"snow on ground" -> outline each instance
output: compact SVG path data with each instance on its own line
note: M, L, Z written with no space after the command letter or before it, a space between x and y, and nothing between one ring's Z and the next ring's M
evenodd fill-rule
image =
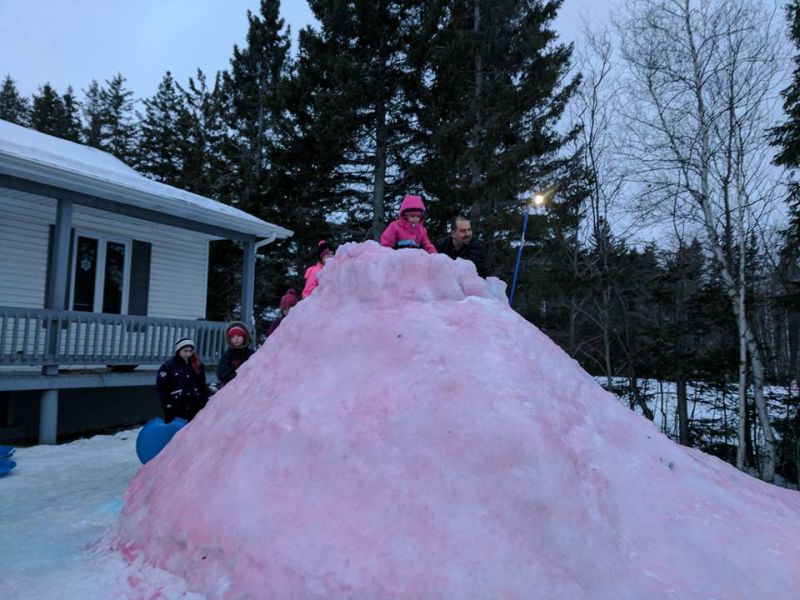
M129 481L141 467L135 453L135 439L138 429L112 435L98 436L59 446L38 446L17 449L15 455L17 466L10 474L0 479L0 598L4 600L94 600L130 597L129 590L120 586L120 574L131 568L119 555L111 551L107 538L108 529L115 521L122 506L122 494ZM166 598L193 598L183 594L186 584L170 575L151 570L152 580L160 582L162 590L171 590Z

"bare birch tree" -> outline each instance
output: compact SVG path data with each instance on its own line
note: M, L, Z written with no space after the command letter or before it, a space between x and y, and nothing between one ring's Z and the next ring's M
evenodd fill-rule
M747 385L744 374L751 374L753 394L766 445L766 456L760 469L763 479L773 481L776 456L775 438L763 395L764 361L745 301L746 240L770 198L762 177L766 159L763 133L769 124L767 111L778 73L777 42L772 30L772 17L760 3L746 0L629 0L624 18L617 22L623 57L629 68L626 136L629 150L626 158L637 165L643 190L640 206L643 214L656 215L667 198L677 198L684 220L697 224L735 315L740 338L740 422L744 421ZM744 430L740 430L738 468L744 468Z

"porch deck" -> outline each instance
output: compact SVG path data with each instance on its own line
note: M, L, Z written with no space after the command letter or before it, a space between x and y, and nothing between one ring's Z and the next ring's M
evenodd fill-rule
M141 371L119 372L105 367L129 368L145 366L156 367L173 354L173 343L181 337L189 337L195 341L197 352L207 364L215 364L225 347L224 332L226 324L219 322L186 320L41 309L30 309L14 307L0 307L0 391L16 389L45 389L28 387L20 388L13 385L39 385L31 382L38 381L52 389L63 387L126 385L143 377ZM30 367L41 368L38 378ZM63 379L67 381L57 383L55 379Z

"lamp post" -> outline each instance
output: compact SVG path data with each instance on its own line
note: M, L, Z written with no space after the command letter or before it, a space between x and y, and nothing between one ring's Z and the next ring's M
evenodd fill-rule
M555 192L555 188L550 188L544 191L535 193L527 203L526 201L521 239L516 259L510 294L509 305L513 308L516 287L527 228L529 215L536 209L543 207L548 200L552 198Z

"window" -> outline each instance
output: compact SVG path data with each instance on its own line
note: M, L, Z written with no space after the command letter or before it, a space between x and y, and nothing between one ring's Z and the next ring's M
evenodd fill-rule
M131 260L130 241L111 238L100 235L78 233L75 237L73 249L71 308L76 311L97 312L116 314L127 314L130 282Z

